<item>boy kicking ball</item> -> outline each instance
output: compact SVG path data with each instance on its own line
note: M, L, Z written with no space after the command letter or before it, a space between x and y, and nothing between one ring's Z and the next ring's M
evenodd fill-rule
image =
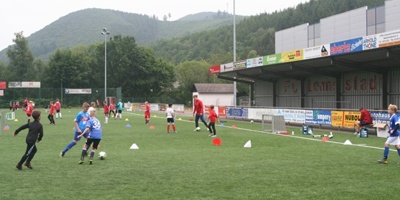
M394 145L397 150L399 157L400 155L400 151L398 143L399 143L399 136L400 134L398 128L399 130L399 123L398 118L396 114L397 110L397 106L392 104L391 103L388 107L388 112L391 117L390 116L389 134L389 138L388 136L386 143L385 141L384 155L382 159L377 162L380 163L387 164L387 160L389 152L389 145Z
M96 111L97 110L94 109L90 110L90 119L87 123L85 130L77 137L80 138L89 132L86 143L83 149L82 150L81 159L78 164L83 164L86 153L88 149L92 146L92 149L90 154L89 163L91 165L93 161L93 158L97 149L102 138L102 127L100 122L96 117Z

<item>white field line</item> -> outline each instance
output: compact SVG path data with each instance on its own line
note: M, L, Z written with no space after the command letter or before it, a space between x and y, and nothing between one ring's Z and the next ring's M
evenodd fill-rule
M312 141L316 141L321 142L321 140L319 139L310 138L297 136L295 135L286 135L270 133L265 132L261 131L243 128L238 128L240 127L233 128L229 126L222 126L222 128L228 128L246 131L251 132L267 134L279 136L289 137L306 140ZM345 145L348 146L352 146L365 148L381 150L385 149L381 147L369 146L365 144L353 144L351 145ZM344 143L332 141L331 142L330 140L326 142L329 143L344 145ZM190 123L194 123L193 121L185 120L181 119L183 120L178 120L181 121ZM129 113L129 114L141 116L141 114L131 113ZM390 149L390 151L397 152L397 150ZM164 117L155 117L157 118L164 119ZM220 125L219 127L221 127Z

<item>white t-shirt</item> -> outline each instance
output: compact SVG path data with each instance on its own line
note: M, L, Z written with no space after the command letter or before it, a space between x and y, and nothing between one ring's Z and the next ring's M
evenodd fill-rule
M166 110L166 114L167 118L173 118L174 110L171 108L167 108Z

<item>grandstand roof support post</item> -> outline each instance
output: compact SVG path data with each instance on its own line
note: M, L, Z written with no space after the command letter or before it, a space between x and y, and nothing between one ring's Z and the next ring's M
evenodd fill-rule
M305 86L305 79L301 79L300 81L301 85L300 94L301 108L304 108L305 106L305 88L304 90Z
M335 88L336 93L335 97L336 95L336 108L339 109L342 107L341 102L341 76L337 76L335 79L336 83L336 88Z
M273 93L273 99L272 97L273 103L272 101L273 107L275 107L277 106L277 100L276 102L277 96L277 81L273 81L272 83Z
M382 74L382 81L383 79L382 84L382 108L380 109L386 109L388 106L388 80L387 82L388 78L388 73L386 70L386 72Z
M250 85L250 95L249 93L250 99L250 104L251 106L255 106L255 98L254 100L255 93L254 88L255 90L255 82L253 81Z

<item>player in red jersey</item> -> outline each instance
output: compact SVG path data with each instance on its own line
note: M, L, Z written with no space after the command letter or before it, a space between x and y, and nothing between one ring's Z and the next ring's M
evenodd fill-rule
M50 109L49 113L48 118L50 122L50 124L51 124L55 125L54 116L54 114L56 107L51 100L50 105Z
M31 101L29 101L26 107L26 111L25 109L26 114L28 117L28 123L29 123L32 117L33 106L33 102Z
M28 103L28 98L26 97L23 102L24 106L23 104L24 108L25 110L26 108L27 107L29 102Z
M195 95L193 96L194 100L194 105L193 116L195 116L195 125L196 129L193 131L200 131L200 128L198 124L199 118L202 121L207 128L208 130L208 126L204 119L204 107L203 103L198 97L198 95Z
M209 117L209 123L208 127L210 132L210 137L216 137L216 133L215 122L218 121L220 123L218 116L215 111L214 109L214 105L211 105L210 107L209 114L208 119Z
M150 116L150 106L146 100L145 103L145 110L144 114L145 120L145 124L149 124Z
M105 102L104 100L103 105L105 117L105 122L103 123L107 124L108 123L109 113L109 107L106 100Z
M61 108L61 104L59 100L60 99L56 99L56 102L54 103L55 107L56 114L56 118L57 120L59 116L62 120Z

